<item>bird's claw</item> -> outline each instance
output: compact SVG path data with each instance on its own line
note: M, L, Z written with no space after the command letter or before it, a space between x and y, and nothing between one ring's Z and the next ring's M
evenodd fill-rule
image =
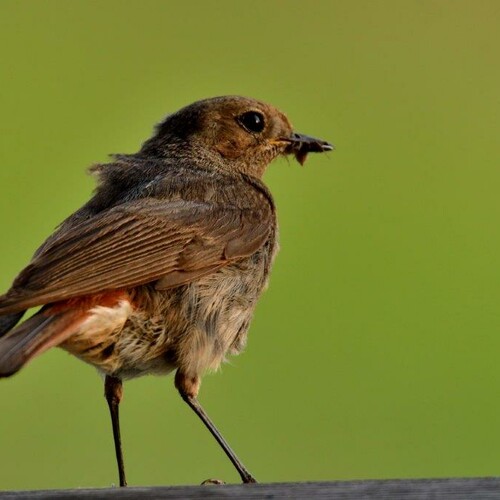
M227 484L223 481L218 479L207 479L200 484L203 485L222 485Z

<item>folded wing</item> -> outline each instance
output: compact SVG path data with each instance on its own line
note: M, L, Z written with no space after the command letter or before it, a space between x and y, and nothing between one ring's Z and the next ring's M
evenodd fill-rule
M159 287L167 288L194 280L235 260L252 254L268 239L274 215L272 207L266 203L254 209L243 209L232 206L181 200L144 199L123 204L98 215L68 230L61 231L50 242L19 275L6 295L0 297L0 315L21 311L31 307L110 290L126 288L159 281Z

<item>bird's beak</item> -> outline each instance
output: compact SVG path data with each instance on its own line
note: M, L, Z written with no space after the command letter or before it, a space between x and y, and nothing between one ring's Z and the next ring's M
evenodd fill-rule
M288 143L284 153L289 154L293 154L299 163L303 165L309 152L324 152L331 151L335 149L333 145L323 140L297 133L293 133L288 137L279 139Z

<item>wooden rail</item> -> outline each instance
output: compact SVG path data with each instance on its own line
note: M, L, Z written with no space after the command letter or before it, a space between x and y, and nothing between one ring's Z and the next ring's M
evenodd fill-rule
M188 500L211 499L280 499L284 498L291 499L380 500L481 500L500 499L500 478L450 478L446 479L375 480L327 482L258 484L246 485L222 485L158 487L142 487L33 491L20 491L0 492L0 500L19 500L23 499L48 500L68 499L72 500L123 499L184 499Z

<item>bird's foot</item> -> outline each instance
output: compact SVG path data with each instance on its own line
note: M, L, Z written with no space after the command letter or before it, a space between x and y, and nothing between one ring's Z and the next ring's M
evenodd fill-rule
M218 479L207 479L200 484L203 485L222 485L227 484L223 481Z
M258 483L256 479L252 476L249 474L248 474L243 477L242 475L242 480L244 484L256 484Z

